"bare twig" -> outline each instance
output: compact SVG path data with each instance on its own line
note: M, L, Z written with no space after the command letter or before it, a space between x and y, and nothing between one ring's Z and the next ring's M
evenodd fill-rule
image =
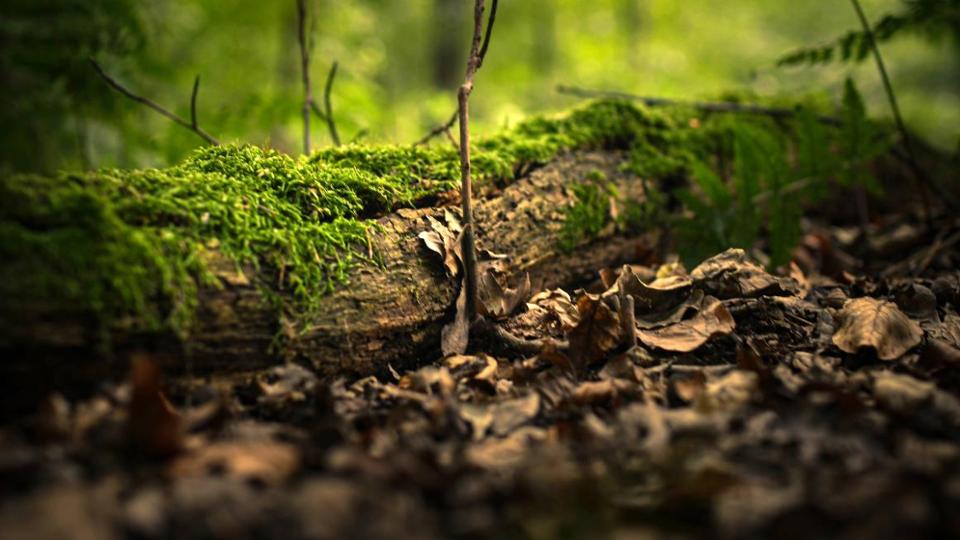
M595 90L565 85L558 85L555 90L562 94L586 98L606 98L627 100L640 102L649 107L674 106L685 106L706 112L719 113L730 113L753 114L767 116L775 118L789 118L797 115L797 109L767 107L754 104L747 104L735 102L706 102L679 100L675 100L667 98L643 96L626 92L605 90ZM841 123L839 119L834 117L822 115L817 117L820 122L831 125L837 125Z
M956 201L949 192L941 187L930 177L926 173L920 165L916 157L910 135L903 120L898 103L884 60L877 43L871 26L859 1L860 0L850 0L862 26L863 31L871 48L897 128L900 132L907 155L907 161L917 180L928 224L932 221L928 190L930 187L938 196L952 208L958 207Z
M470 59L468 59L468 71L471 62L475 60L475 64L473 68L473 73L482 66L488 50L492 34L492 29L495 22L498 4L498 0L493 0L482 43L478 49L472 46ZM460 113L459 107L453 113L447 121L433 128L421 139L415 142L413 146L419 146L427 143L434 138L442 134L446 134L452 140L450 133L451 128L458 118ZM483 7L482 2L479 5L479 12L475 11L475 31L473 44L477 45L482 24L482 17ZM472 73L469 77L472 85Z
M620 308L620 315L622 339L627 348L632 348L637 346L637 339L635 317L635 300L633 296L626 293L625 281L624 278L627 274L625 266L620 275L618 293Z
M334 145L338 146L341 144L334 119L333 114L331 100L331 93L335 76L338 68L338 62L334 60L327 77L324 92L324 97L325 117L330 135Z
M304 154L309 154L311 150L310 121L310 113L314 105L309 67L310 63L310 55L307 31L306 27L307 23L307 15L306 0L297 0L298 30L298 40L300 52L302 79L304 90L304 101L302 109L303 129L303 138Z
M192 129L196 130L198 127L197 113L197 109L196 105L199 86L200 78L199 73L195 78L191 96L190 108L191 112L191 123Z
M193 93L191 100L192 118L192 122L187 121L150 99L136 94L125 87L115 79L105 72L103 68L92 58L89 58L89 61L100 77L112 88L128 98L152 109L179 125L192 131L209 143L215 145L220 145L219 141L201 128L196 123L196 95L198 90L199 78L195 81Z
M425 144L434 138L445 133L449 133L452 127L459 117L459 109L456 109L447 121L433 128L422 138L416 142L415 142L413 146L420 146ZM455 141L454 144L456 146Z
M477 267L471 203L472 203L472 188L469 128L469 97L473 89L475 73L483 62L482 51L484 0L475 0L474 19L474 32L464 80L458 91L458 105L460 137L461 185L461 196L463 219L463 227L462 248L465 273L463 285L466 289L466 308L468 321L473 322L477 316ZM493 0L492 14L496 11L497 0ZM491 30L488 26L486 36L490 35Z

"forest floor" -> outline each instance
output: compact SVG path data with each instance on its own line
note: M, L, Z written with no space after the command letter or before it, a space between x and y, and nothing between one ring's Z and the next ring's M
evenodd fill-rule
M553 338L539 355L484 354L484 344L474 344L472 352L385 377L323 382L295 363L248 376L162 383L149 357L136 359L129 381L107 384L94 396L75 402L51 395L33 415L0 427L0 535L4 538L542 538L785 537L900 538L960 536L960 274L960 222L940 222L931 230L893 214L873 220L869 231L808 223L793 266L781 275L769 273L740 251L724 252L688 272L675 263L600 270L598 282L576 291L542 291L528 298L493 298L503 325L524 338ZM635 298L637 346L621 332L618 289Z

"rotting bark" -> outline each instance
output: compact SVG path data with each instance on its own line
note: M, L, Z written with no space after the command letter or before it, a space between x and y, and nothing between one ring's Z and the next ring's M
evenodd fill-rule
M145 351L155 356L169 375L188 371L200 375L263 369L291 359L310 364L324 377L370 374L425 362L438 355L440 328L451 318L458 281L445 275L442 263L416 236L428 228L427 215L443 220L444 211L460 215L455 202L447 206L401 210L379 219L380 232L372 234L372 247L383 266L364 264L355 270L350 283L324 298L320 315L308 331L299 335L291 329L300 321L278 321L277 310L266 302L256 284L238 275L233 262L220 256L211 264L225 286L201 290L196 326L184 343L169 335L133 335L119 328L114 332L112 355L95 352L93 325L47 309L48 317L25 324L16 344L0 344L6 360L0 363L4 400L31 400L50 389L93 387L105 378L124 374L132 351ZM575 201L569 187L600 172L618 189L622 198L643 199L642 181L620 169L626 155L617 151L568 153L505 187L487 185L476 194L474 217L479 248L508 255L506 277L512 283L529 271L532 281L547 288L589 280L597 269L633 260L648 242L646 237L631 237L610 228L572 253L562 253L557 244L567 208Z

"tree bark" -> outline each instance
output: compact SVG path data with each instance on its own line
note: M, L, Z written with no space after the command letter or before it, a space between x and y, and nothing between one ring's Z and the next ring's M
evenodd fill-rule
M440 330L451 318L460 280L446 276L440 258L424 246L417 234L429 230L428 215L444 222L444 212L460 213L455 200L445 205L419 209L403 209L379 219L380 231L374 234L373 247L383 265L364 264L354 270L350 282L322 299L322 309L306 333L288 331L297 321L284 320L263 298L260 288L237 275L234 263L223 256L215 257L211 267L223 279L223 288L202 289L196 327L184 342L169 335L132 334L116 329L111 352L97 351L91 345L91 328L83 321L64 319L52 308L50 317L31 323L14 350L0 351L7 359L0 363L0 397L28 402L53 389L89 389L106 378L125 374L130 354L138 352L151 354L169 375L188 372L198 375L265 369L289 359L310 365L323 377L367 375L422 364L439 356ZM625 158L621 152L594 152L569 153L505 186L488 185L478 191L473 212L479 248L507 255L507 279L513 283L529 271L532 282L546 288L592 280L597 269L634 260L648 243L645 237L629 237L609 226L603 234L569 254L557 248L566 210L574 201L570 187L600 172L617 187L622 198L643 199L643 188L637 178L619 170Z

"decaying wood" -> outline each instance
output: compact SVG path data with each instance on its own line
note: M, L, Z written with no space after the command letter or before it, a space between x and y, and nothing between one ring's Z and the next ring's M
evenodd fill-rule
M326 377L368 374L425 362L439 354L440 329L451 319L459 284L445 273L442 261L425 247L417 235L429 229L428 216L443 221L445 212L460 214L457 205L403 210L379 218L380 231L373 235L372 246L383 264L364 264L353 271L350 282L323 299L319 317L305 334L293 331L298 321L278 321L277 310L266 303L257 285L258 279L251 269L246 279L238 277L234 263L222 256L212 261L225 286L201 290L196 328L184 343L168 335L146 336L129 334L118 328L113 339L113 355L94 351L92 323L66 319L53 308L48 313L58 318L35 322L12 355L0 363L0 379L13 387L2 397L12 400L11 393L25 395L82 382L94 387L102 378L125 374L131 351L146 351L158 358L167 374L190 371L197 375L262 369L290 359L306 362ZM487 186L477 192L473 211L479 249L507 255L505 274L508 281L515 283L528 271L533 283L549 288L593 279L597 268L633 261L649 239L628 237L612 228L568 255L557 248L566 210L574 201L570 186L602 172L625 198L643 199L642 181L619 169L625 158L621 153L596 151L564 155L505 187Z

